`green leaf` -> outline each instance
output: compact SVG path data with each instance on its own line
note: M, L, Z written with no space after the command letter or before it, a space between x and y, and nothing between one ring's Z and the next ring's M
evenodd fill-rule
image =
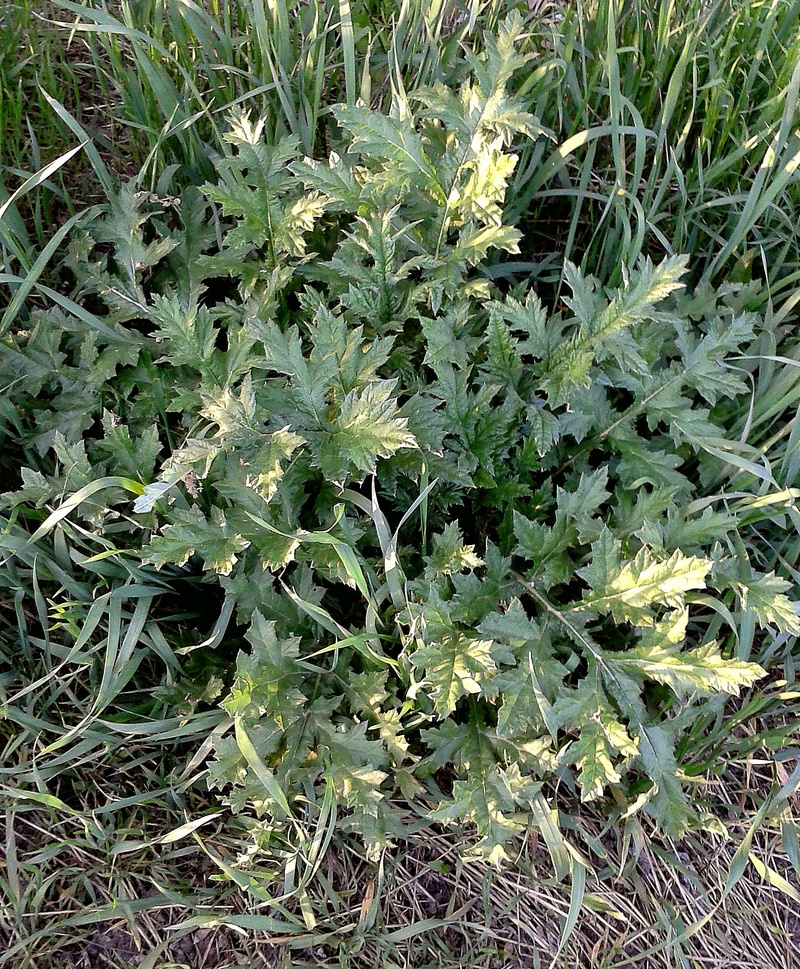
M688 478L677 470L684 462L680 455L650 446L640 438L634 441L619 442L619 448L622 458L618 466L619 477L627 489L638 489L647 483L662 492L669 490L676 495L691 495L694 489Z
M659 824L666 834L679 837L685 832L692 815L692 811L678 776L678 766L675 756L675 741L668 731L658 724L649 723L641 729L639 736L640 746L640 759L646 775L652 780L654 788L651 804Z
M729 317L712 320L707 333L698 339L688 330L684 332L678 342L683 355L686 382L693 387L713 406L721 397L734 399L748 390L742 375L733 367L725 363L725 356L737 352L754 337L752 316L745 314L735 314Z
M285 794L275 776L263 762L252 742L240 718L238 716L235 720L235 733L237 745L251 770L263 786L272 802L277 808L276 814L279 820L291 815L291 810Z
M104 439L98 442L98 448L108 453L113 464L112 471L132 477L149 478L153 475L157 457L162 448L157 427L152 425L141 432L133 439L128 426L121 424L112 412L104 410L102 420Z
M116 281L120 289L116 295L121 298L124 305L141 309L143 296L139 283L143 271L156 265L178 245L178 239L157 236L152 241L146 243L143 228L155 213L143 211L150 201L148 194L140 191L138 179L132 179L120 187L119 192L109 198L110 216L95 230L98 241L109 243L114 247L114 259L122 278Z
M353 390L346 396L329 435L322 442L314 460L329 480L341 481L352 467L361 472L375 472L377 457L389 457L401 448L417 449L418 445L414 437L407 429L408 419L396 416L398 407L397 399L391 395L396 386L396 379L370 382L361 394Z
M532 289L526 296L524 303L510 295L502 302L492 301L488 307L490 315L499 314L515 334L521 334L526 338L518 343L518 350L521 356L527 355L540 359L545 359L550 356L553 325L548 326L547 314L541 300Z
M716 643L709 643L694 649L682 651L688 620L688 609L682 608L669 613L651 629L644 631L641 644L619 656L609 657L607 661L669 686L679 697L686 697L696 692L706 695L721 693L738 695L741 689L752 685L766 673L759 665L740 660L723 658Z
M413 176L423 176L423 184L436 186L435 172L424 151L421 136L415 132L409 121L388 117L381 113L362 106L347 107L340 105L332 108L333 114L353 138L353 147L367 157L391 162L398 172Z
M597 678L590 674L581 681L576 690L563 692L554 705L553 714L556 722L565 727L579 730L579 739L571 743L561 756L562 762L576 765L579 769L579 781L582 790L581 799L586 802L602 797L608 784L618 784L621 780L619 767L629 762L639 751L638 743L615 713Z
M564 517L574 523L577 535L581 543L586 543L599 537L603 527L602 522L594 517L602 506L612 495L606 488L608 481L608 468L601 468L594 471L581 474L578 484L574 491L558 488L556 494L557 517Z
M480 840L474 851L496 866L509 859L504 846L525 829L525 820L516 810L514 783L519 771L512 768L508 772L496 765L489 770L478 772L468 779L454 782L452 801L431 813L431 820L447 823L456 820L475 824Z
M542 660L542 651L532 648L521 651L517 668L498 673L483 690L489 696L497 696L501 701L497 719L497 734L500 739L520 738L538 734L545 730L554 730L550 704L543 681L550 665L547 658Z
M436 711L442 716L447 716L454 711L457 703L463 696L479 694L484 684L497 670L492 654L494 644L489 640L478 640L453 631L430 645L419 647L411 654L411 663L424 674L423 684L432 697Z
M483 689L487 696L502 701L498 712L497 733L500 738L522 737L538 733L544 728L554 737L558 728L552 713L552 700L558 695L568 670L557 658L548 630L529 619L519 599L513 597L505 613L494 612L485 617L477 628L481 634L509 647L511 655L503 655L499 649L494 650L497 660L506 663L513 663L513 667L498 672Z
M188 511L174 510L171 515L172 523L165 526L161 535L153 538L142 561L159 567L169 563L181 566L196 552L203 558L206 568L224 576L229 575L237 561L239 553L249 546L250 541L234 531L229 525L223 512L217 508L212 509L211 520L207 519L199 507L193 506Z
M742 607L753 611L762 627L772 625L781 632L796 636L800 634L800 603L789 599L786 593L795 587L772 572L761 577L739 582L738 586L742 599Z
M158 328L154 335L156 342L168 342L169 360L173 365L189 365L202 372L213 354L216 344L217 334L211 314L207 308L198 306L188 307L182 306L177 297L169 297L154 295L151 315Z
M61 474L65 480L65 490L76 490L88 484L95 476L86 452L85 442L72 443L67 440L61 432L56 432L53 445L53 449L59 462Z
M586 593L578 609L600 613L609 613L619 622L627 621L640 625L654 625L653 606L682 607L686 592L705 588L705 580L713 564L710 560L692 556L685 556L679 549L666 559L659 559L647 548L642 548L633 560L623 564L619 562L620 547L607 528L592 547L593 555L591 564L578 572L591 585L592 593Z
M486 259L490 250L496 248L513 254L520 252L519 245L523 234L518 230L509 226L488 226L476 230L465 236L460 237L457 245L454 250L454 259L463 259L468 265L473 266Z
M426 557L426 576L432 578L439 575L447 575L465 570L471 570L483 565L483 561L474 553L475 545L465 545L462 534L458 527L458 522L450 522L445 528L443 532L432 537L433 553Z
M328 201L328 209L332 211L356 212L361 199L361 188L352 170L344 165L340 157L332 152L327 165L306 157L302 162L294 162L289 168L309 187L324 194Z
M671 256L655 267L648 258L639 264L627 285L616 291L606 303L596 292L596 280L584 278L570 262L565 265L564 274L574 294L565 300L574 313L578 328L571 338L555 350L548 364L546 384L548 391L558 399L565 387L590 385L589 370L595 360L601 361L608 355L624 355L625 342L614 341L625 330L654 316L655 305L683 286L680 280L686 271L687 256Z
M305 439L289 430L289 425L268 435L258 449L246 464L246 475L245 482L248 487L252 488L267 502L272 500L284 475L284 462L306 443Z
M251 322L252 330L264 347L264 364L267 368L290 378L288 397L292 406L302 417L302 423L311 427L319 426L323 423L326 406L326 397L334 372L333 368L323 374L318 372L318 368L311 370L304 356L298 329L295 325L283 332L273 321Z
M271 717L283 731L302 715L302 707L306 697L298 690L302 680L303 670L299 663L299 641L298 637L278 638L276 631L276 621L267 621L257 609L253 614L246 638L251 645L251 652L239 652L236 662L236 675L228 695L221 705L232 718L241 718L249 724L257 724L265 715Z
M518 541L515 551L530 560L532 572L545 589L569 581L573 573L573 566L568 553L573 546L577 535L574 529L563 516L551 527L539 521L531 520L514 510L513 517L514 534Z
M37 508L43 507L47 501L51 500L59 490L56 484L48 482L47 478L40 472L32 470L24 466L20 470L22 481L22 487L12 492L6 492L0 495L0 503L4 509L25 503L31 504Z

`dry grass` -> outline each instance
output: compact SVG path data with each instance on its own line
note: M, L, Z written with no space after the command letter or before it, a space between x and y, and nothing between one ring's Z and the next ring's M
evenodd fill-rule
M168 848L122 852L112 844L89 847L77 824L49 827L40 811L17 815L10 830L6 813L3 841L14 845L14 862L25 899L42 907L15 920L6 899L0 918L0 951L16 954L0 963L17 969L216 969L284 966L422 969L457 966L514 969L579 966L588 969L670 969L677 966L749 969L796 969L800 964L800 912L781 884L768 884L751 861L730 885L737 849L747 834L754 804L787 777L785 768L763 755L731 766L726 782L715 787L713 813L723 821L719 833L696 833L680 843L662 839L634 818L612 828L599 815L583 814L570 840L593 861L583 908L563 952L558 949L570 905L568 888L555 882L546 848L533 836L521 844L516 867L501 872L464 860L464 839L450 831L424 831L376 866L367 864L354 848L340 842L329 853L307 899L306 923L314 927L293 936L251 930L246 920L274 916L274 908L239 890L222 887L206 853L190 841ZM796 892L798 880L781 837L780 823L800 808L795 794L779 818L769 818L753 835L749 851ZM205 849L230 857L237 848L223 824L204 833ZM41 888L35 896L24 893L24 873L35 863L40 867ZM54 865L54 844L63 846ZM1 875L9 876L8 856Z
M348 869L351 882L336 923L356 924L356 929L291 953L264 933L241 932L224 923L198 928L184 934L171 929L185 914L180 905L154 905L153 909L126 918L122 905L118 918L85 925L80 943L71 945L56 932L32 959L16 964L42 969L58 966L79 969L185 966L195 969L220 969L231 966L333 966L374 967L483 966L487 969L523 969L552 963L570 903L563 888L518 872L494 873L481 864L461 865L454 841L441 835L431 837L386 865L387 879L378 907L377 928L358 930L358 916L368 909L375 884L375 873L353 866ZM591 909L585 908L557 966L654 968L680 965L756 969L795 969L800 963L800 920L796 905L777 888L766 885L751 865L710 922L675 946L673 939L711 910L727 876L736 845L711 836L704 843L665 846L673 857L668 861L652 851L643 852L634 871L622 878L607 877L589 884ZM774 833L764 832L754 840L753 852L788 879L792 871ZM238 892L230 898L229 914L259 914L249 898ZM135 897L136 882L128 883Z

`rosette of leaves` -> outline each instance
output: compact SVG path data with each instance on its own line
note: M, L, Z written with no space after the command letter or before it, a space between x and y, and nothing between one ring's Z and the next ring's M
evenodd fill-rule
M690 295L683 293L681 256L626 268L624 284L612 292L567 264L563 302L550 310L529 285L505 292L491 281L486 262L516 251L521 236L501 216L520 141L548 136L508 93L527 62L520 19L512 17L472 64L473 76L458 92L437 88L394 99L388 115L360 106L336 109L343 141L327 161L300 159L291 140L269 146L258 123L240 117L232 126L216 184L185 193L174 218L141 218L142 199L123 193L94 237L111 253L101 256L89 236L72 260L84 290L105 303L115 326L140 325L137 372L164 400L164 427L174 444L157 480L146 480L134 510L147 538L143 562L183 569L223 588L227 603L211 641L243 639L223 702L230 729L216 739L207 779L234 810L259 816L252 828L290 838L302 819L330 817L332 798L342 807L339 825L362 836L372 853L403 834L407 804L440 823L465 822L476 827L479 852L499 863L512 836L549 817L545 785L555 775L583 801L612 800L649 813L671 834L703 819L687 792L677 749L689 724L759 680L758 639L739 634L747 624L793 636L800 632L798 607L772 562L755 526L772 515L793 514L794 481L777 481L768 457L725 431L749 406L748 373L729 359L770 332L771 325L747 307L753 293L733 287ZM144 400L124 367L107 381L136 414Z

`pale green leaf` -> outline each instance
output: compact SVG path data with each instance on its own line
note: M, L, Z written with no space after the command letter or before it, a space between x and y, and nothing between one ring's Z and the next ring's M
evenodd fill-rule
M772 572L761 577L740 582L738 585L742 599L742 608L753 610L761 626L775 626L780 632L800 636L800 603L791 599L785 594L795 587L791 583Z
M228 576L237 562L238 554L249 546L250 542L229 526L223 512L216 508L212 509L212 516L210 521L196 505L187 511L175 510L172 514L172 524L166 525L161 534L153 538L143 558L144 562L160 566L169 563L182 566L195 552L203 558L206 569Z
M495 673L497 668L492 655L493 643L489 640L479 640L454 632L429 645L417 648L410 656L412 664L424 673L426 688L434 702L434 707L441 716L446 716L453 712L459 699L467 695L475 695L481 692L483 684Z
M718 645L712 642L693 649L684 650L688 620L688 610L684 607L670 612L651 628L644 630L640 645L620 655L609 655L606 661L626 669L631 675L635 671L648 678L669 686L678 696L686 697L696 692L703 695L722 693L738 695L741 689L752 685L766 674L759 665L734 658L726 659L721 655Z
M483 564L483 560L475 554L474 545L466 545L457 522L450 522L445 527L443 532L432 537L433 550L430 556L426 556L426 575L433 577L437 575L448 575L454 572L475 569Z
M408 418L396 417L398 406L397 400L392 394L396 384L395 380L372 381L361 393L353 390L346 396L330 432L320 445L315 461L329 480L340 481L351 467L361 472L374 472L378 457L389 457L398 450L418 447L416 440L407 428Z
M258 449L247 462L245 484L252 488L268 503L273 498L284 475L284 462L306 443L304 438L292 432L287 426L268 435Z
M666 559L658 558L647 548L642 548L632 561L618 564L618 549L612 558L608 559L607 538L603 537L591 547L595 553L590 565L579 572L592 586L592 592L585 594L579 609L602 613L609 613L619 622L627 621L642 625L654 624L653 608L659 606L682 607L687 592L705 588L705 580L712 566L711 560L685 555L678 549Z
M340 104L332 109L334 115L350 134L353 140L353 147L368 157L392 162L402 172L416 176L424 176L424 183L435 182L435 172L424 151L422 140L409 121L390 117L363 106L346 107Z

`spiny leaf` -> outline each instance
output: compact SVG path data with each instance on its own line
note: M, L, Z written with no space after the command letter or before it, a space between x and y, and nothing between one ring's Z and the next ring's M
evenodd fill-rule
M402 171L414 176L423 176L423 184L437 186L434 169L425 154L421 137L408 121L390 117L363 106L347 107L340 105L332 108L333 114L353 138L353 146L366 156L391 162Z
M264 441L262 445L247 463L246 485L254 489L267 502L272 500L284 475L283 462L293 455L295 451L306 443L304 438L290 431L288 426L271 433Z
M418 445L413 435L407 429L408 420L397 416L398 403L392 393L396 385L396 380L372 381L362 392L352 391L346 396L330 432L320 447L315 461L329 480L342 480L351 466L361 472L374 472L377 457L389 457L401 448L417 449Z
M276 623L267 619L257 610L253 615L246 637L251 646L249 654L241 650L237 657L235 678L227 699L221 705L232 716L241 716L255 722L263 712L272 709L274 703L287 694L291 685L295 687L301 672L297 662L299 655L299 638L279 639L276 633Z
M462 186L451 190L449 201L454 213L463 221L474 220L481 223L497 227L502 227L503 207L509 180L516 166L518 156L504 153L502 149L502 143L498 141L483 148L476 157L463 166L463 170L467 177Z
M169 341L170 358L173 364L186 364L201 370L213 353L215 348L217 335L210 312L204 307L183 307L176 297L169 298L154 295L152 315L158 326L155 336L156 341Z
M576 690L563 693L554 705L553 714L558 724L579 730L579 739L572 742L561 756L562 762L578 765L583 802L600 798L609 784L618 784L622 779L617 767L627 762L638 753L638 744L618 718L607 698L598 679L591 672L583 679ZM615 764L615 759L621 756L623 760Z
M230 574L237 560L238 554L249 546L250 541L231 529L223 512L217 508L212 509L210 521L196 505L186 511L173 511L171 524L165 526L162 534L153 538L143 558L144 562L160 566L169 563L182 566L196 551L204 560L206 568L224 576Z
M684 285L679 281L686 270L687 256L667 257L656 267L648 258L638 266L628 285L622 288L601 308L601 301L593 281L584 279L576 268L569 263L565 268L565 275L574 295L565 300L575 314L578 329L571 339L555 351L548 365L547 386L557 398L564 387L589 385L589 370L595 359L602 360L609 349L613 352L615 346L611 342L615 335L637 323L652 317L655 305Z
M766 674L763 668L755 664L738 660L728 660L722 657L716 644L710 643L696 649L677 653L654 648L633 650L630 655L618 661L622 665L636 668L649 678L668 685L680 696L686 696L695 691L708 695L719 693L738 695L741 689L751 686Z
M328 210L352 212L357 210L360 202L361 188L352 169L344 165L338 154L332 152L327 165L307 157L301 162L295 162L289 167L307 186L323 194L328 199Z
M631 673L638 671L644 676L669 686L678 696L685 697L695 692L707 695L722 693L738 695L741 689L752 685L766 673L759 665L740 660L723 658L717 644L712 642L690 650L681 650L685 639L689 610L683 608L671 612L652 629L644 631L640 646L608 660L627 669Z
M753 610L761 626L775 625L780 632L800 636L800 603L792 600L785 594L794 587L791 583L771 572L766 575L739 583L743 608Z
M98 442L97 447L108 454L114 463L115 471L133 477L140 477L146 480L152 476L157 457L162 448L157 427L153 425L145 430L134 440L131 436L128 426L120 423L112 412L105 410L103 416L104 439Z
M384 794L380 790L380 786L389 776L386 772L367 766L352 767L337 761L334 777L334 788L338 797L350 809L356 808L370 815L377 815L379 803L384 799Z
M465 237L461 236L454 251L454 258L464 260L468 265L473 266L485 259L492 248L498 248L513 254L519 252L519 243L523 237L519 230L509 226L497 226L491 225L476 230Z
M452 800L431 814L432 820L448 823L456 820L474 823L481 840L476 847L477 854L497 866L507 860L508 856L505 846L511 839L523 831L525 826L523 818L516 810L515 786L519 786L519 768L504 771L499 765L486 772L477 773L466 780L454 782ZM529 783L530 796L533 796L534 785Z
M654 625L653 607L660 605L674 607L682 607L686 592L704 588L706 578L712 566L712 561L694 556L685 556L679 549L666 559L657 559L648 547L642 548L633 560L623 564L619 562L620 546L606 529L600 539L592 546L593 556L591 564L578 572L592 587L592 592L585 594L579 609L611 614L617 621L645 625Z
M483 683L495 673L497 668L492 655L493 643L489 640L480 640L454 632L443 637L430 645L417 648L411 655L411 663L424 674L426 686L432 697L436 711L443 717L453 712L459 699L467 695L475 695L481 692Z
M438 575L447 575L453 572L459 572L466 569L474 569L482 565L483 561L474 553L475 545L465 545L462 534L458 527L457 522L450 522L441 534L432 537L433 551L431 555L426 557L426 573L432 577Z

